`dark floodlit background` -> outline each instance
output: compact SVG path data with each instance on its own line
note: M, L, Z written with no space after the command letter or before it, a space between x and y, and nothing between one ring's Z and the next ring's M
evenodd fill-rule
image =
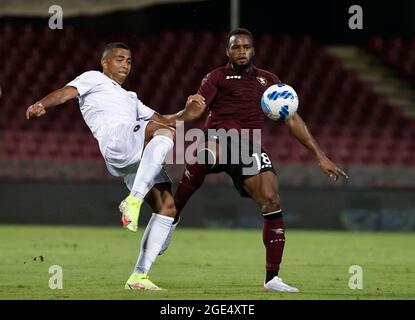
M204 74L226 62L224 51L226 35L233 23L251 30L256 38L256 65L274 72L284 82L293 86L300 96L299 112L326 153L349 174L350 180L333 183L320 172L315 160L290 134L284 124L267 121L263 131L263 142L278 172L282 201L288 228L415 231L415 2L396 0L389 4L376 1L162 1L79 1L0 1L0 84L2 91L0 102L0 224L60 224L119 225L117 205L128 192L121 180L113 178L107 173L96 142L83 121L76 100L48 111L45 117L30 121L25 120L25 109L49 92L64 85L82 72L93 69L100 70L99 59L105 42L124 41L132 48L133 68L125 87L137 92L142 101L162 114L176 112L184 106L186 97L196 91ZM191 200L183 213L182 226L213 227L260 227L262 220L259 210L251 200L240 198L226 174L208 176L204 185ZM52 30L47 26L51 15L47 9L55 3L63 8L63 29ZM349 29L350 6L358 4L363 10L363 30ZM168 165L167 169L176 185L182 174L183 165ZM201 127L202 119L188 127ZM238 10L233 10L232 2L240 5Z

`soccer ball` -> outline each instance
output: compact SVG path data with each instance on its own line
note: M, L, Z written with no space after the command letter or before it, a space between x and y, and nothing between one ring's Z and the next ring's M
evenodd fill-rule
M290 86L285 84L274 84L265 90L262 96L261 103L262 109L266 116L273 120L280 120L284 121L290 119L295 113L297 111L299 102L297 94L294 89Z

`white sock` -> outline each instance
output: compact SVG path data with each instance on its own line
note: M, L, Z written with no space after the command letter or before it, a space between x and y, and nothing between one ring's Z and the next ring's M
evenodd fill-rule
M160 171L162 169L162 165L168 153L173 147L174 143L172 139L165 136L157 135L151 139L145 148L137 171L132 189L132 193L137 199L143 200L147 193L153 186L153 180Z
M171 225L169 233L160 251L159 255L162 255L167 249L172 239L173 234L177 226L180 221L180 216L178 220L175 224L173 224Z
M148 224L141 240L141 245L140 252L135 268L134 273L142 273L147 274L158 255L169 234L174 218L163 216L159 214L153 213L151 218Z

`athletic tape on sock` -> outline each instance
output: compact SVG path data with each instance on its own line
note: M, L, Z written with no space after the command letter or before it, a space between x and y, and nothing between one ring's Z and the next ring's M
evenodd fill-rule
M277 218L282 217L282 209L275 211L266 213L262 213L262 214L265 219L269 219L271 220Z

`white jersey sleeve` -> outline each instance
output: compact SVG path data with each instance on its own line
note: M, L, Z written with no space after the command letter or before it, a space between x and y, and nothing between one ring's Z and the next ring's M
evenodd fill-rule
M98 71L88 71L83 73L67 84L66 86L71 86L76 88L78 92L80 97L81 97L88 93L98 85L103 82L102 81L102 74Z
M136 94L133 92L130 93L134 94L137 99L137 108L138 120L148 120L152 117L155 112L154 110L146 106L142 101L138 99Z

